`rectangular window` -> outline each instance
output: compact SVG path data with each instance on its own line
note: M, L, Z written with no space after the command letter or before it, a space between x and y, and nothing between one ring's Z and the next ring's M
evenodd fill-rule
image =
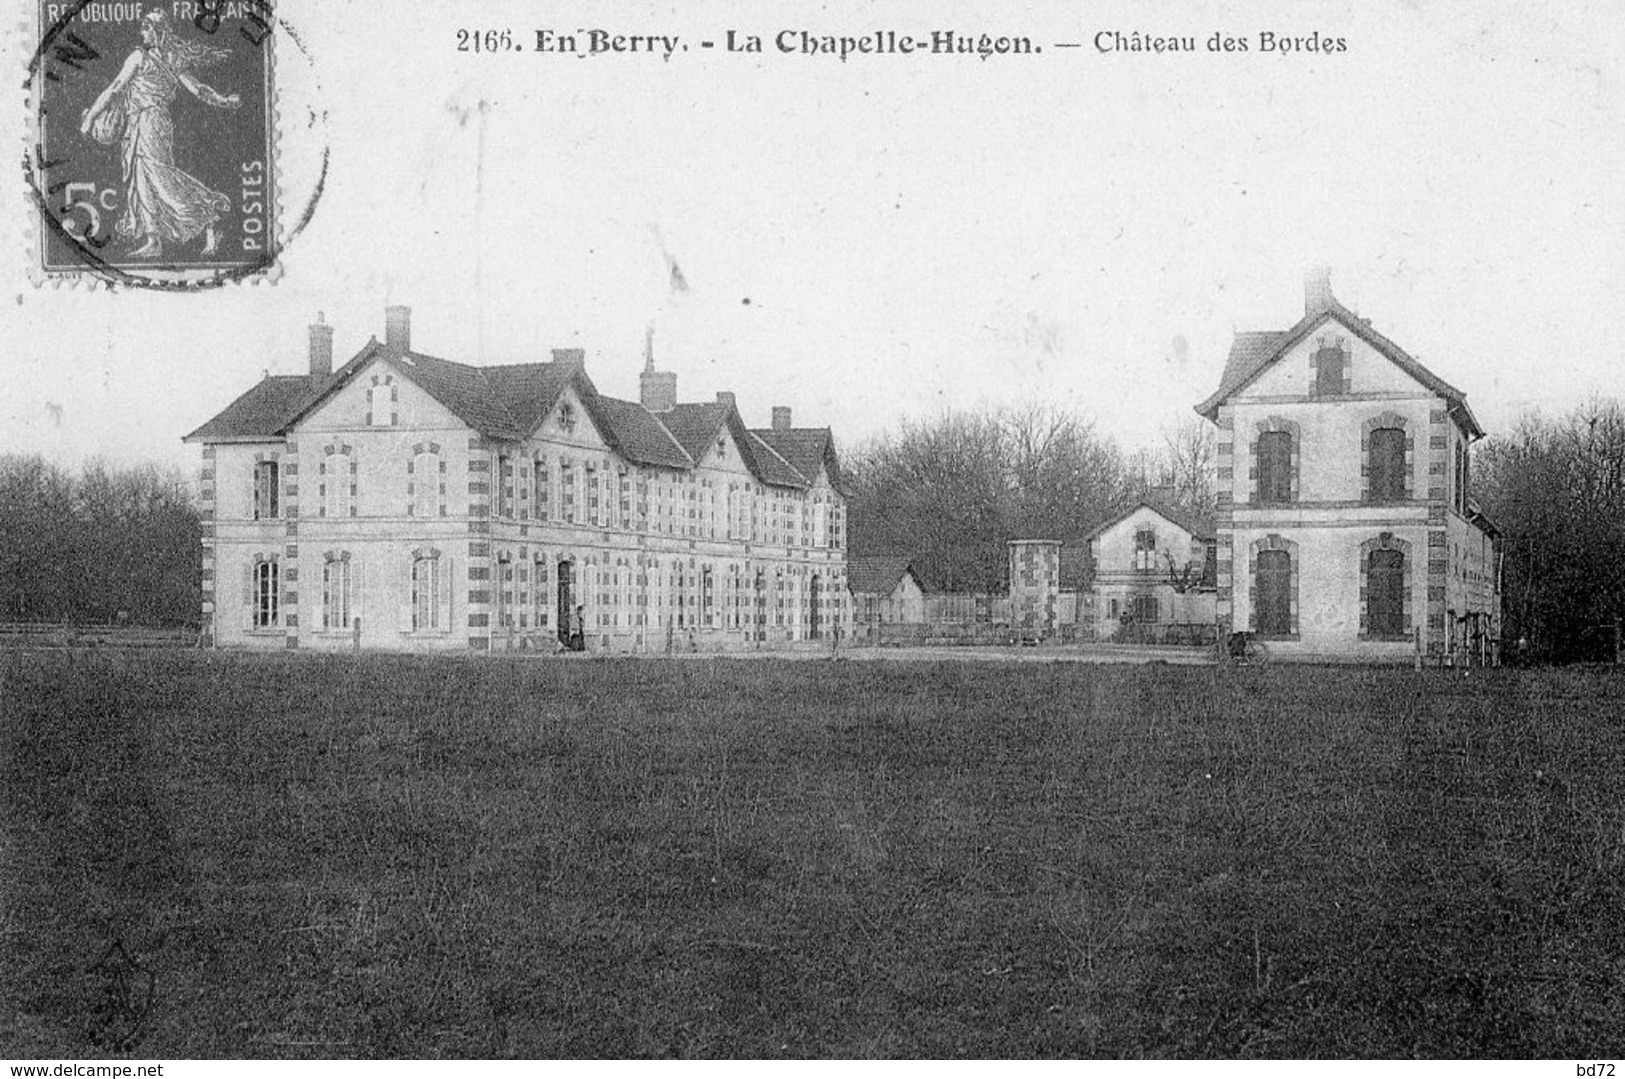
M504 454L496 457L496 474L493 480L492 488L493 514L497 517L510 517L514 513L513 490L513 464L511 458Z
M1344 375L1345 354L1342 348L1333 346L1319 349L1315 355L1316 375L1315 396L1325 396L1338 395L1344 392Z
M323 567L322 590L323 630L341 631L350 627L351 562L347 559L333 559L325 562Z
M1156 539L1154 530L1149 528L1140 528L1135 533L1134 569L1141 571L1156 570Z
M325 458L322 468L322 507L323 515L330 518L341 518L355 515L355 472L353 456L345 453L334 453Z
M412 630L416 632L439 630L442 625L442 613L440 607L441 581L441 564L438 558L422 557L413 559L411 576Z
M394 424L394 388L392 384L378 383L369 387L369 426L388 426Z
M275 461L262 461L256 463L254 473L254 518L258 520L273 519L279 517L279 464Z
M279 567L276 561L261 561L255 563L252 569L252 624L255 629L274 629L278 623L279 585Z
M551 507L551 492L550 465L546 456L538 456L533 463L535 492L534 516L539 520L546 521L550 519Z
M1143 624L1156 624L1160 619L1160 612L1158 598L1153 595L1140 595L1132 598L1132 616L1135 622Z

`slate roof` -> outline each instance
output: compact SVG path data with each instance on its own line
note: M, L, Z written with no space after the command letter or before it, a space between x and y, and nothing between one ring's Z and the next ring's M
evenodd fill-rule
M566 386L572 385L609 446L634 463L685 470L693 467L718 429L726 423L746 465L763 484L806 489L812 481L760 436L764 433L797 436L816 433L828 447L828 429L806 429L789 432L752 432L745 429L734 408L721 402L679 405L669 413L653 414L640 403L601 396L577 362L530 363L480 367L446 360L414 351L396 352L373 339L342 367L317 385L306 375L268 376L183 440L201 442L264 441L282 437L291 426L345 384L357 370L378 358L393 364L414 383L477 432L496 439L519 440L531 434L549 414ZM784 442L804 458L803 441L794 436Z
M1215 421L1219 406L1247 385L1284 354L1306 338L1326 320L1333 319L1423 385L1446 400L1472 433L1481 436L1483 432L1467 405L1463 392L1438 377L1391 340L1374 329L1368 322L1333 298L1309 313L1290 329L1279 331L1246 331L1235 334L1218 390L1195 408L1197 412Z
M811 483L754 430L742 430L744 440L742 444L753 461L753 470L763 482L771 485L806 488Z
M857 594L874 594L887 595L894 591L906 573L912 573L911 561L907 557L891 556L849 556L847 564L847 581L848 591ZM920 578L915 574L917 584Z
M272 437L288 417L298 411L307 400L317 396L308 375L293 376L268 376L244 393L213 418L186 436L182 441L213 442L256 441Z
M689 455L697 462L703 457L713 438L728 418L729 407L719 402L704 403L678 403L671 410L660 414L659 420Z
M636 463L686 470L694 465L694 460L662 424L658 417L639 403L604 397L597 397L610 427L607 433L623 456Z
M752 429L752 433L773 448L776 453L809 481L814 480L823 466L828 465L832 484L839 486L839 478L833 454L833 439L829 428L770 429Z

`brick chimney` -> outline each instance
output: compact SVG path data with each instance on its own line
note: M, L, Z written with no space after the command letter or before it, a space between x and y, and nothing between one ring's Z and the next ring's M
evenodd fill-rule
M716 396L717 403L731 409L737 410L736 399L734 393L729 391L719 391Z
M318 385L329 377L332 371L333 328L325 323L323 312L319 311L315 322L309 326L309 374L312 385Z
M773 406L771 424L773 431L790 431L792 426L791 420L792 412L791 408L787 406Z
M551 350L553 364L561 365L573 371L581 371L584 367L584 348L555 348Z
M403 305L392 305L385 308L385 346L391 350L404 353L410 351L410 322L411 308Z
M1330 308L1335 301L1330 284L1330 269L1325 267L1314 267L1305 273L1305 315L1310 316Z

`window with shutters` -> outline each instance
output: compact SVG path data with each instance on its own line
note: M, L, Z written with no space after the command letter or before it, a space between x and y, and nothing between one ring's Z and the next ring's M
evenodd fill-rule
M1255 629L1258 633L1271 636L1286 636L1292 634L1292 591L1291 554L1284 550L1263 550L1258 552L1256 567Z
M1338 395L1345 392L1345 374L1347 358L1346 354L1340 346L1327 346L1319 349L1314 355L1314 362L1316 374L1315 389L1315 396L1327 396Z
M1402 637L1405 633L1403 601L1404 595L1404 553L1397 550L1378 549L1370 551L1367 557L1366 576L1367 632L1373 636Z
M1258 502L1265 504L1282 504L1292 501L1292 459L1293 438L1289 431L1267 431L1260 435L1257 446Z
M533 462L534 492L534 502L533 515L537 520L546 521L551 519L552 488L549 461L545 455L537 455Z
M1405 430L1393 427L1383 427L1372 430L1368 438L1368 460L1369 500L1380 502L1402 501L1406 495L1405 472Z
M560 464L559 477L561 520L567 523L574 523L576 519L576 496L575 483L576 471L572 462L563 459Z

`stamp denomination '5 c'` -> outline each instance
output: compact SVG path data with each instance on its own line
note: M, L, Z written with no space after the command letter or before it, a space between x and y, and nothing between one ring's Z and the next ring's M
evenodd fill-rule
M204 287L262 275L275 268L278 251L274 64L275 17L269 0L40 0L41 43L31 70L37 136L28 167L39 211L38 269L46 278L91 275L113 283L177 288Z

